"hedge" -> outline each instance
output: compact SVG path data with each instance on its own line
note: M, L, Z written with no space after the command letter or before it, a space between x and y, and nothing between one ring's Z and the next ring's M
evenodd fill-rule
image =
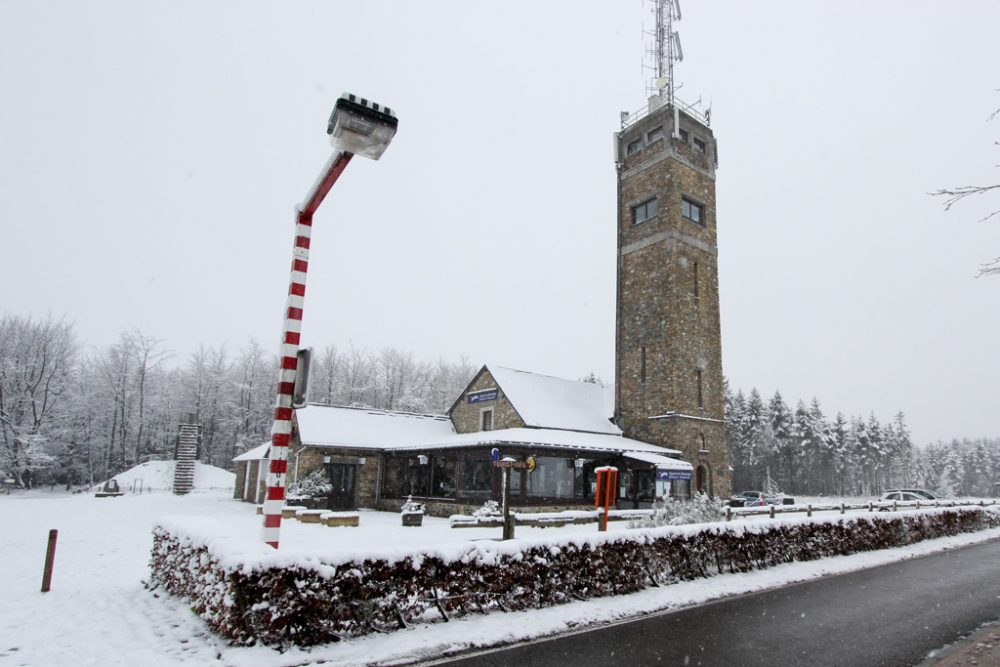
M186 519L162 520L155 529L150 571L152 584L191 601L194 609L215 631L235 644L261 643L278 647L316 645L347 637L402 628L413 622L447 620L456 615L536 608L603 596L625 594L648 588L725 573L746 572L785 563L908 545L919 541L1000 526L1000 511L980 508L960 508L881 516L871 515L745 524L705 524L525 541L459 543L440 549L318 557L288 556L243 537L225 536L225 526Z

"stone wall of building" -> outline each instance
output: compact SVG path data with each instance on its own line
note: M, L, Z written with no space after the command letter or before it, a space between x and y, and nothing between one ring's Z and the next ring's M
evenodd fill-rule
M520 428L524 426L523 421L489 372L483 368L464 393L460 396L450 414L454 427L458 433L467 433L481 431L482 410L493 409L493 430L512 428ZM468 394L491 389L498 389L498 397L494 400L469 404L468 399Z
M233 498L238 499L245 500L244 495L247 471L249 462L245 461L240 461L235 464L235 481Z
M329 456L335 462L356 465L355 478L355 505L360 508L374 508L377 504L377 490L379 475L379 452L371 450L303 446L295 439L290 452L290 465L289 486L317 469L324 468L324 457Z
M616 361L616 418L627 436L682 451L687 462L705 467L706 489L721 497L731 493L723 424L724 415L719 302L715 192L715 158L718 149L710 129L683 113L680 117L686 140L672 138L672 112L665 106L621 133L620 143L618 237L619 241ZM640 224L633 221L633 207L654 198L657 203L656 214ZM682 216L684 199L701 206L701 225ZM627 145L641 139L643 149L627 156ZM649 137L659 135L662 127L663 138L650 143ZM695 147L695 138L704 144L704 152Z

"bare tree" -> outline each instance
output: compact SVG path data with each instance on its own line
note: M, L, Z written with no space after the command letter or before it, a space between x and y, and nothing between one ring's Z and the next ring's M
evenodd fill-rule
M994 190L1000 189L1000 183L989 185L970 185L940 189L929 194L945 197L944 204L945 210L950 210L953 205L969 197L976 195L982 195ZM980 269L979 275L1000 275L1000 257L995 257L994 259L983 264ZM991 212L981 219L981 223L1000 215L1000 208ZM996 109L986 120L992 120L1000 114L1000 109ZM1000 145L1000 142L994 142L995 145Z
M19 485L31 487L34 473L54 462L50 447L52 438L58 435L54 427L61 408L61 399L69 384L76 352L76 344L72 326L63 320L48 319L36 322L29 318L5 316L0 320L0 436L3 448L3 464Z

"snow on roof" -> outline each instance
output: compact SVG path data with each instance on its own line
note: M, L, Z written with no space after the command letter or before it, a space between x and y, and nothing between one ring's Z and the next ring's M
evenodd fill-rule
M301 441L304 445L317 446L338 446L377 449L438 440L453 435L455 431L449 417L441 415L429 415L363 408L311 404L295 411Z
M385 448L391 450L441 449L474 446L500 446L504 445L535 446L595 451L612 453L641 452L664 457L682 454L678 451L614 435L552 429L524 428L496 430L457 434L421 443L415 442L402 446Z
M609 420L612 413L613 396L609 404L609 394L613 394L613 388L595 384L558 378L497 366L486 367L527 426L532 427L620 435L622 431Z
M677 469L692 470L693 467L691 463L673 458L657 453L632 451L624 454L625 457L644 462L651 463L658 469Z
M270 445L270 441L266 441L260 445L245 452L233 458L234 462L244 461L259 460L268 458L268 449Z

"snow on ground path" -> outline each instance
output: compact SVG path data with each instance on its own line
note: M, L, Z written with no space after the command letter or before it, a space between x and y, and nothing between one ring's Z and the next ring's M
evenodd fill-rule
M0 497L0 528L7 538L0 552L0 666L123 665L149 667L180 664L279 667L298 665L381 665L435 658L455 651L521 641L679 607L899 560L926 553L1000 537L1000 529L927 542L904 548L781 566L758 572L721 576L646 590L632 595L589 600L546 609L468 617L302 650L297 648L283 653L264 647L230 647L216 637L182 600L144 589L152 540L151 527L157 515L210 515L253 532L260 528L253 506L219 493L125 495L119 498L32 492ZM289 521L283 523L283 550L363 551L388 547L418 547L430 544L497 537L497 529L449 529L445 520L426 516L423 528L401 528L398 514L363 512L360 529L332 528ZM39 593L48 528L60 529L51 593ZM569 526L559 529L517 529L519 538L593 531L592 526ZM612 530L627 530L622 523L611 524Z

